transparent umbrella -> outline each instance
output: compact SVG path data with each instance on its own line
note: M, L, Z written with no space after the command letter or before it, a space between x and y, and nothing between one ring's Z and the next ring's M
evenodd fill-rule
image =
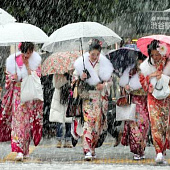
M39 43L43 43L48 41L48 36L39 28L33 25L25 23L7 23L9 24L1 25L0 26L0 45L2 46L6 45L10 45L15 44L21 42L28 42Z
M1 8L0 9L0 25L6 24L9 23L17 21L16 20L14 17L7 12Z
M45 43L42 48L45 51L53 52L79 50L81 49L86 50L88 45L89 40L92 38L96 38L100 40L106 46L108 46L116 43L121 41L121 38L113 31L107 27L103 25L96 22L77 22L79 23L74 23L66 25L52 33L50 37L49 38L49 42ZM81 46L82 44L82 48Z

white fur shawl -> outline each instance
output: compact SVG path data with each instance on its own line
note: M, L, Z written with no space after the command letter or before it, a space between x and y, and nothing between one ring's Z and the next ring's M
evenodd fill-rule
M15 59L15 55L16 56L20 55L21 53L22 52L18 52L15 54L17 55L13 54L8 57L6 61L6 68L7 72L12 73L10 74L15 74L16 72L18 76L18 80L20 80L22 77L22 79L28 75L28 74L25 64L22 65L24 66L20 69L17 64ZM33 52L28 61L29 62L29 66L31 70L35 71L41 63L41 57L37 52Z
M132 76L130 80L129 79L129 71L135 66L133 65L131 66L130 66L127 68L126 69L123 73L121 77L120 76L119 84L121 87L125 87L125 85L129 84L129 85L133 90L137 90L141 88L142 88L142 87L139 80L139 75L137 73Z
M99 73L97 74L95 70L92 66L89 60L89 53L87 52L83 55L84 57L85 68L86 68L89 72L91 76L90 78L86 80L89 85L97 85L100 81L101 83L101 79L103 81L107 81L109 80L111 76L113 71L113 67L111 63L104 55L100 54L99 59ZM84 69L83 64L83 58L82 56L80 57L75 61L74 66L76 70L81 77L82 74Z
M156 67L148 63L148 59L150 58L145 59L145 61L143 63L142 62L140 66L141 72L145 77L148 75L149 75L154 72L156 71ZM166 76L170 76L170 61L168 61L164 69L163 70L163 74L168 75ZM157 82L156 77L152 77L154 78L151 78L151 84L155 86L156 82ZM155 63L153 61L152 59L152 63Z

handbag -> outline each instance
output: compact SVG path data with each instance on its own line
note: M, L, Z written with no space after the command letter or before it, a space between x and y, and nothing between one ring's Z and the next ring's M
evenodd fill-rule
M169 80L170 80L169 76L162 74L161 79L159 79L155 85L155 86L154 90L152 94L155 98L159 100L166 99L170 94Z
M118 107L119 106L125 106L130 104L130 95L125 95L127 96L123 96L118 99L116 103Z
M24 102L22 103L29 101L35 100L39 100L43 101L43 92L40 79L37 75L36 72L32 71L31 74L24 78L23 79L21 83L21 102Z
M131 98L130 94L128 94L125 90L125 89L124 87L121 91L122 96L120 97L119 98L116 103L117 106L125 106L130 104L131 102Z
M72 90L70 92L68 99L68 105L66 113L66 117L82 117L83 113L82 115L82 100L79 95L78 92L78 81L76 82L75 83Z
M69 100L67 109L66 113L66 117L82 117L82 99L79 98L79 97L75 99L75 97L74 99L71 93L69 96Z
M124 106L120 106L120 107L116 105L116 121L134 121L137 119L135 118L136 112L136 104L133 104L132 102L132 104Z

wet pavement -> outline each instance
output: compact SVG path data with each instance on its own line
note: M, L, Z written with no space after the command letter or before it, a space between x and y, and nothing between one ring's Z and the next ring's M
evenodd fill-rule
M30 170L39 168L43 170L46 169L53 169L57 168L64 169L69 169L70 165L74 169L101 169L106 168L118 170L121 169L129 169L133 170L142 168L144 170L148 168L152 170L152 168L155 170L159 167L159 170L170 170L170 150L167 151L166 160L167 164L163 165L159 165L155 164L155 151L153 146L147 147L145 153L147 159L137 161L133 160L133 155L130 151L128 146L124 146L120 145L116 147L113 146L115 141L112 137L108 136L105 141L102 147L96 149L96 153L97 157L94 161L85 161L82 148L81 138L75 148L57 148L56 146L57 142L55 138L48 139L44 138L39 145L35 148L31 143L30 150L30 158L21 162L16 162L15 159L16 153L11 153L10 142L0 143L0 170L3 169L7 170L8 169L28 169Z

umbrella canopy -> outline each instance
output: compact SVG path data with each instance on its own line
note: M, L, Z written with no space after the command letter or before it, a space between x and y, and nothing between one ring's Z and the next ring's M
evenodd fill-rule
M1 8L0 9L0 25L1 25L9 23L14 22L17 20L7 12Z
M42 48L43 50L51 52L61 51L80 50L80 38L81 40L83 45L83 49L86 50L88 43L91 38L96 38L102 41L104 43L102 44L108 45L108 46L121 41L121 38L113 31L107 27L98 23L94 22L77 22L79 23L74 23L66 25L52 33L49 38L49 42L45 43Z
M138 38L137 45L137 46L144 55L148 56L148 51L147 47L151 42L151 41L155 40L159 40L161 44L162 43L166 43L167 47L168 47L167 52L169 56L170 52L170 36L162 35L152 35L144 37L143 37L139 39Z
M15 43L24 42L30 42L39 43L43 43L48 41L48 36L39 28L33 25L25 23L7 23L9 24L1 25L0 28L0 44L3 45L11 45Z
M68 72L69 71L74 69L74 66L73 65L75 61L78 57L79 56L81 55L79 51L75 51L73 52L62 52L54 53L45 60L42 65L42 74L43 76L53 74L63 74Z
M132 48L127 47L123 47L117 50L113 51L110 53L106 55L110 60L113 65L114 69L114 72L119 76L121 76L126 68L129 66L133 65L131 64L136 64L137 59L138 55L142 55L140 51L137 48L136 50Z

